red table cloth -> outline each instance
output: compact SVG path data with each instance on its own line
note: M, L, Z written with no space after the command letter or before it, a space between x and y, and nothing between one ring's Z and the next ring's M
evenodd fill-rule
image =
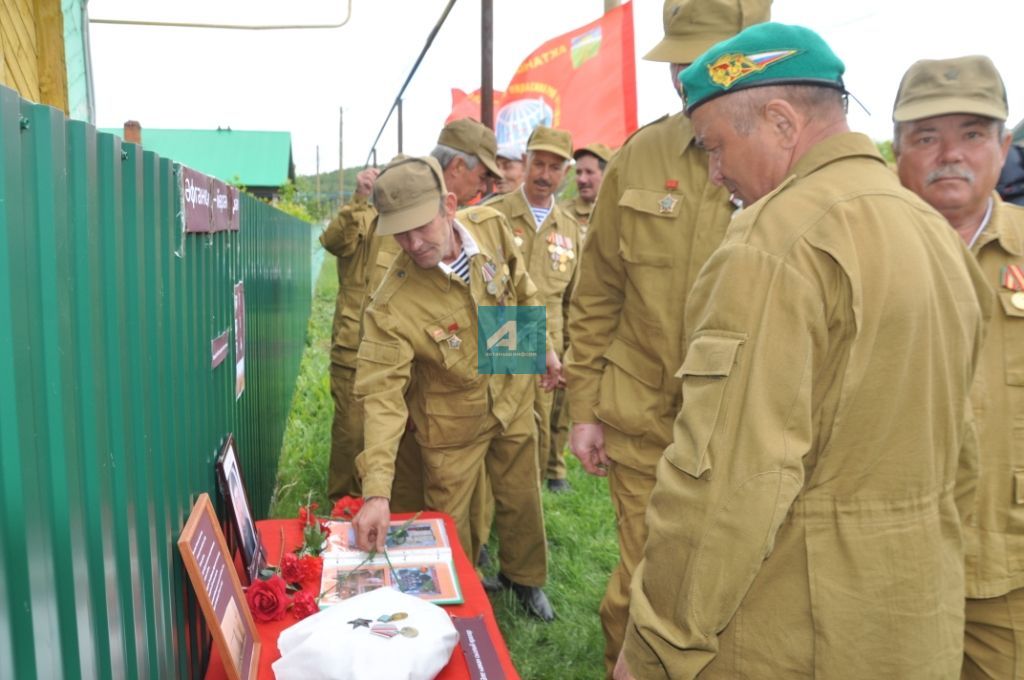
M451 545L455 566L465 600L463 604L442 606L451 616L470 617L482 615L506 678L515 680L519 678L497 624L489 601L476 572L458 541L458 534L451 516L437 512L422 512L420 519L439 518L443 520ZM296 519L280 520L261 520L257 524L269 563L276 563L280 558L282 532L286 551L295 549L301 544L302 536L300 521ZM288 612L282 620L256 624L262 645L259 663L258 679L269 680L275 677L271 667L273 662L280 658L277 640L282 631L297 621ZM457 645L448 664L436 678L445 680L459 680L472 677L461 647ZM226 680L227 675L214 644L205 680ZM303 585L303 590L314 596L319 595L320 581L319 577ZM408 519L412 514L394 514L392 520Z

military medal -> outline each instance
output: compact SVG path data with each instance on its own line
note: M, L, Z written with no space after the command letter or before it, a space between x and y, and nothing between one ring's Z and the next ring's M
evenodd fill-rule
M1021 265L1009 265L1002 268L1001 281L1002 287L1011 290L1020 291L1024 291L1024 270Z
M516 229L514 232L514 241L517 247L522 247L523 243L523 231L520 229Z
M452 335L447 340L448 343L451 349L459 349L461 345L461 339L456 335Z
M357 619L347 622L353 626L353 630L359 627L369 627L371 622L369 619L357 618Z
M678 188L678 180L674 179L666 179L665 184L665 188L670 191Z
M392 638L399 634L398 628L394 624L388 623L374 623L370 628L371 634L387 638Z
M1010 301L1015 308L1019 310L1024 310L1024 292L1018 291L1011 296Z
M668 194L658 202L659 213L664 214L668 214L672 213L678 201L679 200Z
M399 612L390 616L390 621L396 621L403 620L408 618L408 614L404 612Z
M399 631L402 636L409 638L413 638L418 636L418 630L415 628L409 626L405 626Z

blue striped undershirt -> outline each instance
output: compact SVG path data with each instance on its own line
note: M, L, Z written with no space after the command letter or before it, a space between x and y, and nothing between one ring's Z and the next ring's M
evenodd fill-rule
M458 257L450 266L452 272L460 277L465 283L469 284L469 259L464 248L462 248Z

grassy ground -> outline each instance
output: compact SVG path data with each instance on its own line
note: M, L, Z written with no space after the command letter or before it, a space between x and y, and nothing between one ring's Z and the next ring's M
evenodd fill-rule
M524 615L509 592L492 595L492 604L515 664L524 680L558 677L567 680L603 677L603 642L597 610L608 576L617 558L613 516L605 481L587 476L572 456L568 456L571 492L557 496L545 491L543 500L550 550L547 592L559 618L547 625ZM330 424L333 411L328 374L330 331L337 286L335 258L327 256L317 283L307 341L283 444L271 517L293 517L308 494L326 508L326 475L330 444ZM490 554L497 555L494 544Z

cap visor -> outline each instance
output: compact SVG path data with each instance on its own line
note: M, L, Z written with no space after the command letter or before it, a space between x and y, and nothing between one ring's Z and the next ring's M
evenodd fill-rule
M667 36L645 55L643 59L651 61L679 64L691 64L702 54L715 44L732 36L729 35L721 35L713 37L685 37Z
M478 157L488 170L491 175L498 179L503 179L503 174L498 166L495 158L489 155L480 155Z
M527 148L527 151L543 151L552 153L566 160L572 160L572 153L568 153L562 148L557 147L553 145L543 144L536 144Z
M909 102L899 106L894 110L893 117L894 122L907 122L944 115L961 114L972 114L1003 121L1007 119L1007 110L992 103L969 98L952 97L940 99L930 99L918 102Z
M429 201L424 201L414 206L393 212L378 214L377 228L376 233L380 235L391 235L403 233L428 224L440 211L440 199L432 196Z

